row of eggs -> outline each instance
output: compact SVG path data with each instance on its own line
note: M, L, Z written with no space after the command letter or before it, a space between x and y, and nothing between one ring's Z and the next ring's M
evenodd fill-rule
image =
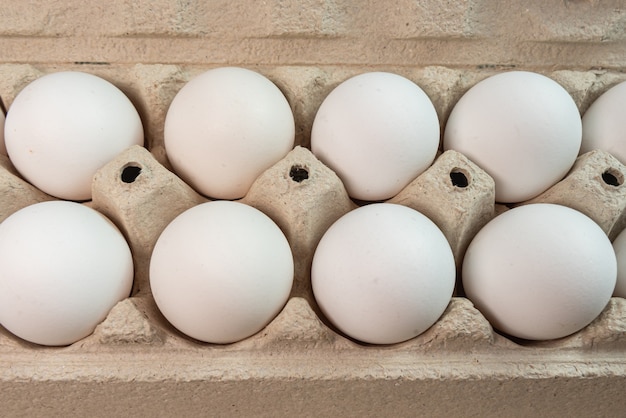
M604 232L593 220L573 209L555 204L530 204L512 209L491 220L472 240L462 263L462 280L468 297L497 330L515 337L532 340L547 340L568 336L590 324L606 306L614 292L626 290L626 238L615 249ZM222 344L236 342L259 332L279 313L289 298L294 276L294 261L290 246L280 228L263 212L240 202L220 200L196 205L176 217L159 236L150 259L150 285L155 302L163 315L175 328L198 341ZM350 211L330 226L315 249L311 271L312 292L326 319L349 338L372 344L395 344L422 334L440 318L452 298L456 277L455 259L446 237L431 220L416 210L393 203L372 203ZM58 200L30 205L10 215L0 225L0 324L23 340L45 345L68 345L89 335L117 303L129 296L133 281L133 261L131 251L121 232L102 214L80 203Z
M484 169L496 182L496 201L503 203L521 202L533 198L563 178L579 154L594 149L603 149L626 162L623 109L626 104L626 82L613 87L593 103L582 119L576 105L568 92L552 79L532 72L514 71L492 76L478 83L463 95L450 114L443 137L443 149L456 149ZM279 89L268 79L256 72L241 68L225 67L207 71L190 80L175 96L167 112L164 128L165 147L169 160L177 174L204 196L216 199L237 199L244 196L255 179L265 170L285 156L294 147L295 129L294 118L288 102ZM0 134L0 152L6 152L21 175L44 192L62 199L79 201L91 199L91 181L95 171L127 147L144 142L142 122L130 100L112 84L94 75L77 72L60 72L43 76L27 86L17 95L6 116L3 139ZM415 83L399 75L381 72L373 72L355 76L338 85L323 101L315 117L311 134L311 151L340 176L351 198L364 201L382 201L392 197L431 165L440 146L440 126L436 110L426 93Z
M584 327L601 312L616 287L617 259L609 240L594 222L576 211L556 205L530 205L511 210L490 222L470 244L463 266L463 283L470 298L497 329L521 338L550 339L568 335ZM172 222L158 240L151 261L150 283L157 305L174 326L195 339L217 343L234 342L257 332L275 316L287 299L293 278L293 259L284 235L269 218L252 208L236 202L215 201L190 209ZM312 271L313 292L324 314L340 330L354 339L375 344L391 344L419 335L440 317L451 297L455 279L454 261L446 238L430 220L412 209L390 204L370 204L348 213L328 230L316 250ZM115 303L129 294L132 283L132 258L120 231L89 208L72 202L47 202L18 211L0 225L0 323L26 340L49 345L69 344L89 334ZM293 148L293 116L281 92L266 78L245 69L223 68L204 73L186 85L173 100L166 119L165 144L171 162L177 173L205 195L227 199L241 197L259 173ZM439 125L434 107L420 88L398 75L370 72L343 82L322 103L313 125L312 150L341 176L352 198L378 201L394 194L432 163L439 145ZM72 170L94 171L127 146L144 141L140 120L127 98L105 81L90 75L70 72L46 75L25 88L15 100L8 113L5 130L8 155L25 178L54 196L72 200L89 199L50 191L40 181L48 181L63 190L83 176L90 185L92 174L81 176ZM458 149L486 167L490 157L515 174L515 189L525 189L519 182L558 181L567 171L580 150L582 125L570 97L553 81L533 73L513 72L492 77L471 88L452 111L444 137L444 147ZM533 167L534 177L515 170L513 162L525 152L507 141L530 145L534 162L547 152L552 174L525 161L521 168ZM518 94L538 89L529 104L504 93L520 76ZM501 126L489 135L491 128L525 112L533 116L507 130ZM72 91L106 102L96 110L72 95ZM113 147L104 151L93 144L112 126L115 131L105 142ZM69 113L63 103L83 111L60 123ZM484 99L503 96L499 105L485 106ZM79 79L91 84L56 90ZM483 160L471 150L492 147ZM493 171L497 190L507 183ZM495 112L482 118L475 113L483 108ZM606 101L603 95L584 116ZM59 180L53 165L65 173ZM25 167L37 167L35 177ZM477 147L477 139L491 140ZM513 148L514 160L505 159ZM120 110L127 118L114 116ZM95 154L104 160L89 160ZM105 116L106 123L93 120Z

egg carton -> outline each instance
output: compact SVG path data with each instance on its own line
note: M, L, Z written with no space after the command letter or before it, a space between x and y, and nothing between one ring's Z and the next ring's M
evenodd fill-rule
M240 342L222 345L197 342L174 329L158 310L150 291L148 272L151 252L162 230L180 213L207 200L170 171L157 128L176 89L171 88L165 96L150 94L134 103L160 105L158 122L147 117L148 146L128 148L96 173L92 184L93 200L83 203L103 213L119 227L131 247L136 268L132 295L117 304L91 335L67 347L43 347L21 340L0 327L0 400L11 403L11 410L42 412L47 404L62 412L90 411L91 416L110 416L141 401L145 411L168 417L184 407L186 412L206 413L208 406L221 414L257 415L318 415L315 411L330 411L339 416L388 415L391 403L394 414L462 415L470 409L479 415L578 414L588 412L598 416L611 416L626 406L626 402L614 386L626 383L626 299L614 297L599 317L581 331L559 340L536 342L518 340L498 333L464 295L460 282L446 311L430 329L408 342L385 346L363 344L346 337L324 318L313 297L310 282L310 266L317 243L332 223L359 205L350 199L339 177L312 154L301 135L298 146L258 178L241 201L262 211L275 221L291 244L295 265L295 278L290 298L278 316L260 332ZM451 245L459 269L470 239L492 218L510 207L495 203L493 180L473 162L456 151L440 152L432 166L389 201L421 211L438 225ZM528 203L558 203L588 214L613 239L626 225L626 167L607 152L593 151L580 156L566 178ZM6 157L0 157L0 220L26 205L53 199L21 179ZM460 71L439 68L417 69L413 77L431 96L444 117L471 82L446 95L437 90L447 78L431 74L464 74ZM291 97L297 124L311 126L314 111ZM589 105L591 82L583 93L570 90L581 109ZM157 77L150 78L116 83L155 89ZM270 69L269 74L300 74L307 69ZM147 70L135 65L115 74L125 76ZM319 103L334 81L315 91ZM578 84L590 73L560 73L575 78ZM328 71L337 80L349 76L345 70ZM173 69L157 66L151 70L172 75ZM476 81L487 74L466 74L464 79ZM292 92L298 88L277 82L283 91ZM98 405L97 411L80 400L86 398ZM115 396L116 404L105 402ZM318 75L320 69L308 69Z

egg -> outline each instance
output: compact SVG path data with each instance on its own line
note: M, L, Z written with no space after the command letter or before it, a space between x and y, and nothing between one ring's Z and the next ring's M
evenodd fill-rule
M288 299L293 282L294 264L290 247L283 233L273 221L259 210L241 203L232 201L212 201L190 208L174 219L165 229L157 240L150 262L150 284L154 298L159 309L172 325L188 336L204 342L224 344L235 342L255 334L267 325L280 311Z
M243 197L260 174L284 157L294 147L295 135L295 121L289 104L277 86L261 74L247 69L234 67L223 67L207 71L190 80L175 96L168 110L165 121L164 134L166 153L176 173L201 194L216 199L237 199Z
M613 246L615 253L617 261L617 279L616 284L613 295L619 297L626 298L626 230L623 230L615 239L613 242Z
M355 76L341 83L325 98L315 116L311 133L311 150L322 162L336 172L343 182L349 195L355 199L369 201L387 200L395 195L432 164L438 150L440 138L440 127L436 110L426 93L417 85L408 79L396 74L384 72L370 72Z
M495 180L495 200L502 203L522 202L537 196L562 179L573 165L580 149L582 137L582 124L578 108L569 93L555 81L540 74L523 71L512 71L495 75L483 80L468 90L455 105L446 124L443 141L444 150L452 149L462 153L488 173Z
M6 115L5 138L8 155L14 166L26 180L44 192L61 199L80 201L91 199L91 184L94 173L121 152L132 145L143 145L144 140L141 120L134 106L122 91L108 81L94 75L73 71L65 71L45 75L28 84L16 97Z
M321 239L314 254L311 277L315 299L326 318L338 329L351 338L370 344L392 344L408 340L422 333L436 322L448 305L454 288L456 271L452 251L444 235L432 221L419 212L404 206L387 203L375 203L358 208L348 213L332 224Z
M626 81L611 88L594 101L585 113L582 119L582 143L580 152L583 153L597 149L605 151L610 153L624 164L626 163Z
M0 225L0 324L18 337L37 344L55 346L71 344L91 334L116 303L129 296L133 281L133 262L129 246L120 232L111 222L98 212L78 203L66 201L48 201L28 206L10 215Z
M514 208L497 216L478 232L467 249L462 268L462 282L467 296L495 328L511 336L529 340L549 340L564 337L582 329L595 319L609 302L616 283L617 266L616 257L608 237L594 221L582 213L564 206L552 204L529 204Z

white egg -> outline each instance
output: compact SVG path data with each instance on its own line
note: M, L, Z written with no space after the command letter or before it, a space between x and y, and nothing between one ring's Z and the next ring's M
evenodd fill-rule
M454 288L456 271L453 255L448 242L443 234L433 222L419 212L404 206L386 203L378 203L361 207L346 214L333 224L322 237L314 255L311 277L315 298L324 315L341 331L354 339L373 344L389 344L401 342L419 335L435 323L448 305Z
M613 295L619 297L626 298L626 228L617 236L613 242L613 247L616 255L617 263L617 280Z
M582 137L581 154L596 149L605 151L610 153L624 164L626 164L626 82L622 82L608 90L597 99L589 108L585 113L582 119Z
M495 328L515 337L532 340L546 340L560 338L581 330L598 316L608 303L616 283L617 265L611 242L601 228L591 219L579 212L564 206L549 204L530 204L512 209L496 217L480 230L470 244L464 258L462 273L464 289L469 298Z
M144 141L142 124L136 109L122 91L109 82L97 76L80 72L68 71L48 74L30 83L18 94L7 113L5 129L5 137L7 152L16 169L32 184L41 190L58 198L78 201L91 199L91 184L94 173L122 151L132 145L142 145Z
M435 108L426 93L413 82L399 75L382 72L372 72L355 76L343 82L328 95L321 105L314 120L311 135L311 148L316 157L336 172L343 182L349 195L356 199L370 201L385 200L394 196L431 165L436 155L440 139L440 126Z
M531 199L561 180L569 171L578 155L582 136L582 124L578 108L569 93L557 83L549 78L539 74L521 71L512 71L493 76L481 81L464 94L452 110L445 128L443 145L445 150L452 149L462 153L492 176L495 182L496 201L504 203L521 202Z
M190 80L176 95L167 112L164 130L164 138L167 155L176 173L199 192L209 197L219 199L237 199L243 197L260 174L284 157L294 147L295 135L295 123L290 106L283 94L271 81L259 73L242 68L224 67L207 71Z
M101 214L79 203L63 201L50 201L32 205L13 213L0 224L0 323L8 330L25 340L44 345L68 345L91 334L116 303L129 296L133 280L133 261L129 247L119 230Z
M288 299L293 282L294 266L290 247L283 233L273 221L259 210L241 203L229 201L212 201L194 207L184 212L172 221L161 234L155 246L150 263L150 283L155 300L162 313L176 328L189 336L201 341L213 343L232 343L250 336L261 330L277 315Z

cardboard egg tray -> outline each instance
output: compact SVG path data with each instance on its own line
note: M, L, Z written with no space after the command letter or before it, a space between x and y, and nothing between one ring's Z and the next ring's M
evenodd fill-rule
M0 328L0 405L13 415L45 415L51 409L56 415L113 416L120 414L154 416L194 415L279 416L493 416L619 416L626 408L626 299L613 298L598 319L578 333L558 340L539 342L514 340L498 333L464 295L460 283L445 313L428 331L410 341L385 347L358 343L338 333L319 312L310 287L310 265L318 240L333 222L359 204L349 198L339 178L309 151L309 133L317 108L332 88L352 75L374 70L396 72L418 83L432 99L443 126L452 107L466 90L496 70L462 70L439 67L410 68L252 67L276 83L290 102L297 125L296 147L284 158L262 174L242 201L268 214L284 232L293 250L296 276L290 299L277 317L261 332L236 344L218 345L197 342L175 330L159 312L150 293L148 271L151 252L164 226L185 210L206 200L171 171L163 144L163 121L172 98L187 80L209 68L166 65L101 66L97 65L44 66L0 64L0 93L6 109L25 84L46 73L71 69L99 75L122 89L135 104L145 125L146 146L129 148L99 170L93 181L93 200L83 203L105 214L120 228L131 246L135 264L135 280L131 296L117 304L92 335L67 347L44 347L28 343ZM440 152L432 166L388 202L409 206L427 215L442 229L452 248L459 268L468 243L483 225L509 207L494 203L494 181L474 163L455 151ZM592 217L612 240L626 225L626 167L606 152L594 151L580 156L567 177L532 201L568 205ZM609 87L626 78L626 74L601 71L558 71L544 74L558 81L569 91L582 112ZM21 179L5 156L0 159L0 221L27 204L53 199Z

